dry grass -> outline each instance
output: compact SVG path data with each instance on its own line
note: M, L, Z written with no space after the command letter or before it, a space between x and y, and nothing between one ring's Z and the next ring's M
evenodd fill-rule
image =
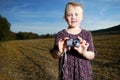
M94 36L94 40L95 46L96 49L98 54L97 54L96 58L92 61L93 63L92 62L93 66L93 73L94 71L93 75L95 76L93 76L95 80L120 80L120 75L119 77L120 69L120 35L96 35L98 36Z
M57 66L57 61L54 60L49 53L49 49L51 48L53 43L53 39L42 39L38 40L30 40L16 41L12 41L0 43L0 75L1 80L56 80L57 78L57 70L58 70L56 66ZM6 79L3 78L5 77Z
M49 49L53 47L54 39L37 39L35 40L25 40L15 41L1 42L0 45L0 80L57 80L58 70L58 62L52 58L50 54L49 53ZM98 53L95 59L93 61L92 59L93 69L93 79L96 80L118 80L120 79L119 75L120 71L120 49L120 35L96 35L98 36L94 36L94 39L95 47Z

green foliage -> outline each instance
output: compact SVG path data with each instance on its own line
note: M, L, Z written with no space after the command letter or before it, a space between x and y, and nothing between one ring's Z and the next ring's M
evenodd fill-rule
M39 38L54 38L56 34L52 34L46 33L48 34L40 35Z
M0 15L0 41L9 40L10 38L11 33L10 29L10 25L11 25L6 18L5 18Z
M37 39L38 37L38 35L34 33L30 32L20 32L16 34L16 39L20 40L29 39Z
M10 27L11 25L5 17L2 17L0 14L0 41L13 40L17 39L18 40L30 39L34 39L39 38L38 34L37 34L30 32L23 32L15 33L11 31L10 32Z

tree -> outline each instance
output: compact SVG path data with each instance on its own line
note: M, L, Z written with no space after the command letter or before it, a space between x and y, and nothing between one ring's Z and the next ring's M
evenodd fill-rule
M20 40L29 39L37 39L39 36L37 34L30 32L20 32L16 34L16 39Z
M0 41L9 40L10 38L11 30L10 32L10 27L11 25L6 18L5 18L0 15Z

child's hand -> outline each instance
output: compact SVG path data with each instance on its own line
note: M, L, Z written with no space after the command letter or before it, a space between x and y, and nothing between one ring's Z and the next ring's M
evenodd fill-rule
M80 46L78 47L74 47L75 51L76 50L81 54L82 54L86 53L89 45L89 43L88 43L80 37L78 36L79 41L80 39Z
M62 53L64 52L64 50L66 47L65 43L66 39L70 39L67 37L63 38L65 39L60 39L58 42L58 44L59 52Z

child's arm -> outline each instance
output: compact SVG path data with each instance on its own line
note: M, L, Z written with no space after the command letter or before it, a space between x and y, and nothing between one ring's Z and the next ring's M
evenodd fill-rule
M89 51L88 48L90 45L89 43L88 43L80 37L78 37L80 41L80 47L74 47L75 51L76 50L82 55L86 58L91 60L92 59L95 57L95 53L93 51Z
M50 52L53 58L55 59L59 59L59 56L60 58L63 54L64 52L64 48L65 40L68 38L63 38L65 39L59 39L58 41L58 45L54 45L54 49L51 49Z
M58 50L51 49L50 52L51 56L55 59L59 59L59 58L61 54L59 54Z
M90 60L94 59L95 55L96 54L92 51L87 51L84 53L81 54L86 58Z

